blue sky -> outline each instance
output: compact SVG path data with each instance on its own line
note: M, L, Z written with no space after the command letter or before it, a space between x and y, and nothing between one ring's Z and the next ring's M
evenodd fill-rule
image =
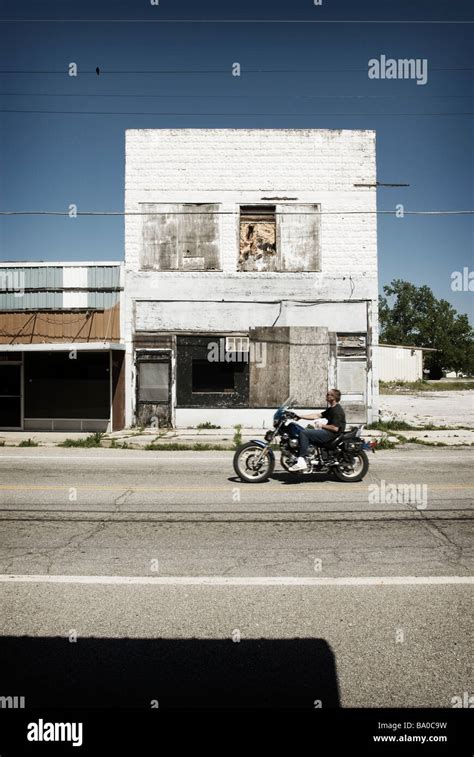
M325 0L318 7L310 0L288 2L256 0L236 3L160 1L158 7L145 0L28 2L1 2L0 87L0 181L0 210L65 210L73 202L82 210L123 210L124 195L124 133L126 128L195 127L376 129L378 180L410 184L407 188L379 188L378 209L393 209L402 202L406 210L466 210L474 208L473 175L473 24L426 23L430 21L473 21L472 2L400 1L356 2ZM472 293L451 291L451 272L473 266L473 217L446 216L378 217L380 286L396 278L430 286L438 297L448 299L459 312L472 312ZM86 260L123 258L123 217L78 218L20 216L0 218L0 256L2 260ZM428 83L420 86L413 80L369 80L367 62L382 55L393 58L425 58L428 62ZM78 63L79 77L71 78L65 72L70 61ZM241 63L241 78L229 75L233 61Z

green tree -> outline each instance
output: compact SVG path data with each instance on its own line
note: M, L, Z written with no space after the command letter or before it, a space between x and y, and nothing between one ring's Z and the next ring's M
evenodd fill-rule
M379 297L380 340L389 343L436 348L437 352L429 353L426 364L430 371L430 378L441 378L443 371L462 371L470 374L474 372L474 333L466 314L458 314L447 300L435 298L431 289L425 285L419 287L398 278L383 287L384 295Z

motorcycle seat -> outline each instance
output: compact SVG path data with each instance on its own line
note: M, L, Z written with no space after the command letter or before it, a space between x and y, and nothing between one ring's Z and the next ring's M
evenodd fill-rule
M357 433L357 429L356 427L349 430L350 431L345 431L342 435L343 440L350 439L351 439L355 437Z
M332 449L336 447L342 440L344 441L349 440L355 438L357 431L357 426L347 431L338 434L332 439L326 442L323 442L318 445L327 449Z

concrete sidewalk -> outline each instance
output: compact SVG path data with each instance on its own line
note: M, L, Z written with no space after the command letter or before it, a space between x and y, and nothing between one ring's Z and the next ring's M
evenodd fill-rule
M167 446L182 445L188 448L209 446L213 448L232 449L235 445L235 429L231 427L218 429L128 429L103 435L99 446L138 449L144 449L150 444ZM466 429L439 430L429 431L420 428L416 430L396 431L391 434L376 430L364 430L363 435L366 439L385 439L394 443L401 443L399 437L408 441L414 439L423 444L455 446L474 446L474 430ZM92 434L84 432L50 432L6 431L0 433L0 446L55 447L67 440L84 441ZM240 433L242 442L246 442L254 438L263 439L265 429L242 428Z
M149 444L171 445L180 444L192 446L197 444L231 448L234 444L235 428L211 429L136 429L132 428L102 435L100 446L105 447L120 447L124 445L131 449L145 449ZM0 446L31 446L54 447L68 440L83 441L94 435L89 432L51 432L21 431L5 431L0 433ZM242 429L241 433L242 441L247 441L253 438L262 438L266 430L260 429Z

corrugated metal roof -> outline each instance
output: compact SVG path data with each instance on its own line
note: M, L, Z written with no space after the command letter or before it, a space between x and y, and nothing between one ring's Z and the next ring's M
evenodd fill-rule
M0 265L0 310L29 310L70 309L68 304L64 304L62 288L66 279L69 288L74 286L74 282L68 283L70 276L65 278L64 273L65 268L70 271L72 267L55 264L48 266L4 266ZM93 289L117 289L120 285L121 266L90 265L84 267L85 278L78 282L78 290L82 290L84 302L83 306L93 309L106 309L114 306L119 300L119 292L111 291L93 292L87 291L86 287ZM33 292L23 291L29 289L38 290Z
M111 287L115 288L120 286L120 266L113 267L109 266L95 266L88 268L88 274L87 278L89 287L94 288L104 288Z
M45 267L0 267L0 289L15 289L15 290L27 288L32 289L57 288L61 288L63 279L63 266Z
M44 292L40 291L36 292L6 292L2 291L0 294L0 310L20 310L29 309L33 310L56 309L62 308L63 297L61 292Z
M88 307L95 309L107 309L113 307L119 300L119 292L88 292Z

